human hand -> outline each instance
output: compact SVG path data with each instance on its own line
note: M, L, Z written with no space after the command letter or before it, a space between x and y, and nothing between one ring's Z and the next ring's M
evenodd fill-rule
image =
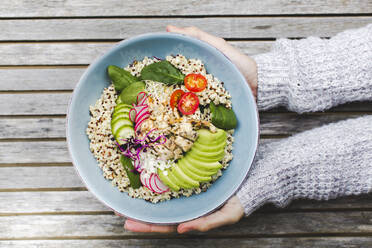
M168 25L166 29L169 32L173 32L188 35L196 38L206 42L215 47L227 56L237 67L241 72L247 81L250 87L255 98L256 98L257 94L257 66L255 60L246 55L241 52L236 48L232 46L223 39L212 35L201 30L195 27L190 27L182 28L171 25Z
M209 230L215 228L225 225L233 224L237 222L242 218L244 214L244 210L237 196L233 196L222 208L215 212L209 215L190 221L182 223L177 226L163 226L151 224L147 224L140 222L128 219L125 222L124 229L135 232L154 232L165 233L177 231L179 233L184 233L193 230L201 231L204 232Z

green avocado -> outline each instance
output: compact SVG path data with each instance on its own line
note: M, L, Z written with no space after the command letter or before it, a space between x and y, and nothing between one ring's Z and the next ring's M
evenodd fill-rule
M218 153L217 153L213 156L206 156L200 155L200 152L196 152L196 150L192 150L187 153L187 155L194 159L202 162L211 163L222 160L225 155L224 149Z
M193 179L188 176L180 169L178 164L177 164L171 168L174 176L178 181L176 181L177 186L178 185L182 185L183 183L183 188L192 188L199 187L199 182ZM188 187L185 187L185 185L188 185Z
M164 184L174 191L179 191L180 189L180 187L171 180L168 176L170 172L170 170L169 169L165 170L167 171L167 175L164 174L164 171L163 171L159 169L158 168L158 173L159 177Z
M195 167L199 168L200 170L213 171L217 172L218 170L218 169L222 168L222 166L218 161L212 162L206 162L198 160L187 154L186 155L184 158L186 160Z
M218 144L212 145L206 145L196 141L193 145L192 148L198 149L199 150L203 152L215 152L219 151L224 150L224 149L226 145L226 141Z
M190 169L190 166L188 162L183 159L181 159L178 161L179 167L186 175L195 180L199 182L207 182L211 181L211 177L208 172L205 172L196 168L193 170L195 168Z
M184 167L188 167L186 168L194 173L204 177L209 176L211 176L215 174L218 170L205 170L196 166L190 162L189 162L187 158L182 158L180 161L182 160L181 164L182 163Z
M184 179L177 177L174 173L173 167L174 168L173 166L168 172L168 176L172 182L178 186L180 188L189 189L193 188L193 185L187 182Z
M215 152L208 152L200 151L198 148L192 147L188 154L195 154L194 158L195 157L205 158L211 161L218 161L222 159L224 157L225 153L223 149L221 149Z
M217 131L216 133L212 133L212 132L206 129L201 129L197 131L198 133L198 137L196 141L197 142L208 146L215 145L222 143L226 141L227 135L225 131L221 129L217 129Z

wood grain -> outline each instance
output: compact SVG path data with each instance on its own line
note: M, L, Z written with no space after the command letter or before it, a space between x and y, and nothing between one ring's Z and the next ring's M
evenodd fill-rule
M155 239L126 239L122 240L108 239L99 240L97 239L84 240L80 239L68 240L18 240L0 241L0 245L9 248L22 248L26 247L31 248L63 248L67 247L72 248L79 248L83 247L96 248L120 248L124 247L129 248L136 248L141 247L152 248L156 248L160 247L165 248L174 248L193 247L197 248L212 247L216 248L237 247L243 248L260 247L266 248L289 247L300 247L304 248L325 247L331 248L348 247L372 247L372 237L313 237L281 238L243 238L235 239L229 238L221 239L203 238L203 239L192 237L194 238L173 239L169 238Z
M1 153L0 158L0 163L6 164L25 163L66 163L71 162L66 143L65 141L45 141L41 142L0 142L0 149Z
M3 54L0 58L0 66L18 65L87 65L93 62L97 58L102 55L117 43L111 42L73 42L53 43L10 43L0 44L0 54ZM234 41L229 43L237 47L245 53L251 55L269 51L273 41ZM0 71L0 77L2 74L14 82L14 78L21 79L25 77L24 73L28 73L23 70L21 71L8 70L4 71ZM4 83L12 87L16 87L19 83L14 86L9 82L1 82L0 89ZM36 82L31 84L26 84L25 87L35 87ZM40 80L36 76L32 79ZM54 84L54 81L50 81L49 84ZM66 78L67 74L62 77ZM56 72L54 69L52 72Z
M69 100L72 93L45 92L47 93L32 93L28 92L15 95L10 93L6 93L0 94L0 116L3 115L65 115L67 111ZM343 111L365 111L372 112L372 102L362 102L360 103L349 104L342 106L340 106L330 110L331 112L334 111L338 112ZM91 104L94 104L94 100L93 100Z
M355 114L345 113L335 114L331 113L327 114L312 114L300 115L292 113L260 113L260 127L261 135L290 135L324 125L330 123L351 118L357 118L363 114ZM0 119L0 139L14 139L37 138L66 138L66 133L65 118L47 117L38 117L34 118L4 118Z
M110 209L97 200L93 194L88 191L29 191L27 192L0 192L0 202L6 202L7 204L0 204L0 215L35 214L50 214L71 213L84 214L92 212L111 211ZM342 210L355 211L368 210L372 209L372 194L358 196L346 197L333 200L325 201L296 200L284 209L278 208L271 205L266 205L257 211L261 213L279 212L324 211L344 211ZM71 186L71 180L80 180L77 175L71 174L67 168L63 168L68 172L66 174L70 173L73 179L64 178L67 182L61 188ZM52 181L50 184L46 185L48 189L56 186ZM28 187L34 188L41 183L36 183ZM34 174L39 170L34 168L35 172L30 172ZM75 186L79 184L74 183Z
M244 17L226 17L222 18L176 18L172 19L156 18L150 20L141 18L121 19L50 19L28 20L0 20L0 40L7 41L73 40L118 40L149 32L156 32L165 31L166 24L172 24L182 26L197 26L212 34L225 38L244 39L270 39L278 37L306 37L311 35L315 36L328 37L336 34L346 29L357 28L364 26L372 21L372 17L313 17L309 18L297 17L264 17L260 18Z
M348 1L328 0L300 1L290 2L283 0L266 0L256 1L252 0L246 1L233 0L227 1L213 1L203 0L190 3L186 1L180 1L164 0L156 1L156 4L150 4L146 1L139 1L131 0L123 2L114 0L68 1L55 1L51 2L47 0L15 0L4 2L0 9L0 17L60 17L83 16L173 16L184 15L188 16L197 15L264 15L295 14L322 14L369 13L372 7L371 1L362 1L354 0Z
M50 188L70 188L85 187L72 166L49 166L45 167L0 167L0 190L13 189L27 189Z
M78 82L81 76L85 70L85 68L45 68L41 69L39 68L17 69L0 69L0 78L3 80L0 80L0 91L17 91L46 90L72 90ZM2 62L6 65L6 60ZM21 51L17 51L18 55ZM15 54L13 55L16 57L18 56Z
M360 211L348 212L319 212L297 213L256 213L234 225L222 227L206 233L194 233L195 237L217 237L221 238L226 237L240 237L244 236L255 237L265 235L272 236L289 235L302 235L339 234L370 235L372 232L372 212L364 211ZM0 216L0 239L21 239L38 238L38 239L55 237L64 238L75 237L86 238L98 236L101 238L108 237L147 237L149 238L155 234L134 234L123 229L123 218L111 215L23 215L19 216ZM177 234L167 234L162 237L177 237Z
M0 111L1 115L66 115L68 103L72 93L46 93L48 94L40 93L27 93L25 94L0 94Z

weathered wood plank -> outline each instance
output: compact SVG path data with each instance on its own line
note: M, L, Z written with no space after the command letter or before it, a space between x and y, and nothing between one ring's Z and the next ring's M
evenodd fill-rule
M372 212L366 211L358 211L354 212L320 212L298 213L256 213L234 225L222 227L206 233L196 233L192 235L198 237L230 237L243 235L253 237L264 235L284 235L293 234L300 235L330 233L339 235L346 234L371 235L372 231ZM74 237L86 238L91 237L97 237L104 238L136 236L141 235L125 231L123 228L123 218L118 217L111 215L51 215L47 216L41 215L22 215L20 216L0 216L0 239L11 239L20 238L25 239L32 238L36 238L40 239L45 238L57 237L61 238ZM176 237L177 234L171 234L166 237ZM155 234L144 234L144 236L150 237Z
M0 69L0 89L2 91L11 91L34 90L72 90L78 82L81 76L85 70L85 68L56 68L48 69L50 68L41 69L37 68L23 69ZM41 55L40 57L46 58L45 56ZM18 55L21 51L17 51ZM68 53L66 50L63 52ZM7 63L3 60L4 64ZM15 53L14 56L18 56ZM0 47L2 47L1 43Z
M289 135L307 130L333 122L361 116L361 114L351 114L347 113L343 114L314 114L300 115L289 113L288 114L282 113L260 113L260 130L262 135ZM0 120L0 139L34 138L66 138L65 127L65 118L4 118Z
M66 138L66 127L65 125L66 121L63 117L61 118L12 118L0 119L0 139L19 138Z
M94 248L123 248L121 247L134 248L142 247L151 248L156 248L160 247L165 248L172 248L193 247L197 248L212 247L216 248L237 247L243 248L258 247L268 248L287 247L300 247L304 248L325 247L331 248L348 247L372 247L372 237L310 237L306 238L298 237L296 238L263 238L215 239L207 238L199 239L193 238L189 239L134 239L114 240L110 239L100 240L96 239L90 240L22 240L0 241L0 245L9 248L22 248L26 247L31 248L66 248L64 247L75 248L87 247Z
M0 142L0 148L1 154L0 159L0 163L6 164L21 163L66 163L71 162L67 147L66 141L53 141L47 142L41 141L39 142Z
M86 212L112 211L100 202L88 191L40 191L36 192L0 192L0 202L8 202L0 205L0 214L27 214L50 213ZM257 211L261 213L285 211L285 212L298 211L329 211L351 210L372 209L372 194L358 196L346 197L328 201L296 200L284 209L274 207L268 204ZM62 171L59 175L66 181L66 185L60 188L71 186L70 180L77 180L78 176L70 173L73 179L68 179ZM56 186L53 182L46 187L49 188ZM30 188L34 188L38 185L29 185Z
M0 190L11 189L17 189L54 188L71 188L84 187L83 183L72 166L46 166L42 167L0 167Z
M66 114L67 110L68 103L72 93L46 93L48 94L40 93L27 93L25 94L0 94L0 111L1 115L62 115Z
M0 94L0 115L65 115L67 111L68 103L72 93L49 93L26 93L14 94L8 93ZM328 110L331 112L350 111L372 111L372 102L361 102L359 103L349 104L332 109Z
M261 18L243 17L225 18L176 18L172 19L156 18L150 20L141 18L121 19L50 19L28 20L4 20L0 21L0 40L11 41L17 40L21 41L34 40L114 40L121 39L149 32L154 32L165 31L166 24L172 24L182 26L197 26L213 34L226 38L264 38L287 37L306 37L311 35L325 37L331 36L346 29L362 27L372 21L372 17L313 17L309 18L297 17L265 17Z
M227 2L223 1L211 1L203 0L190 3L186 1L179 1L165 0L157 1L156 4L150 4L146 1L140 1L130 0L125 2L110 0L72 1L52 1L44 0L40 1L32 0L12 0L14 1L4 2L0 8L0 16L5 17L57 17L90 16L150 16L207 15L267 15L290 14L322 14L369 13L372 7L371 1L360 1L356 0L348 1L328 0L324 1L318 0L308 2L308 1L289 2L284 0L268 0L256 1L252 0L248 1L231 0Z
M114 46L114 42L93 43L91 42L75 42L73 43L32 43L0 44L0 54L2 55L0 59L0 65L79 65L87 65L91 63L98 57ZM251 55L269 51L272 41L245 41L241 42L229 42L239 48L244 52ZM0 71L0 75L4 73L6 77L9 77L13 82L15 77L19 80L25 71L7 70L3 72ZM5 83L14 87L11 82L1 82L0 87ZM54 84L54 80L49 82L49 84Z

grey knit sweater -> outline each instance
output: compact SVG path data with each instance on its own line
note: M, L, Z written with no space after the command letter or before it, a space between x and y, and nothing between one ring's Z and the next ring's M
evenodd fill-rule
M250 175L237 194L244 208L246 216L265 203L270 202L281 207L286 206L292 199L303 198L322 200L327 200L341 196L367 193L372 190L372 114L361 117L327 125L307 131L279 141L263 145L259 147ZM271 52L255 56L258 69L258 90L257 99L259 110L265 110L279 106L284 106L293 111L300 113L314 111L321 111L346 102L372 100L372 23L366 27L343 32L330 39L323 39L312 37L301 40L278 39L275 43Z

